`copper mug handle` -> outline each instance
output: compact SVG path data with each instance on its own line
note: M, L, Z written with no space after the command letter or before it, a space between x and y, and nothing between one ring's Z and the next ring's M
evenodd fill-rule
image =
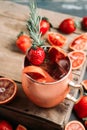
M79 89L80 93L79 92L79 96L80 97L76 98L69 94L66 95L66 98L74 102L74 103L78 103L82 97L83 95L83 88L81 84L77 85L79 84L76 84L72 81L70 81L69 84L70 87L77 89Z

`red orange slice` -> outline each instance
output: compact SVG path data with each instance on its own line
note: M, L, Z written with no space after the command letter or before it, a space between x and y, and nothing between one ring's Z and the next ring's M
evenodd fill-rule
M50 44L56 46L60 47L64 46L66 42L66 38L61 34L54 32L49 32L47 36L47 39Z
M83 33L85 34L82 34L77 37L73 40L69 46L70 49L75 50L85 50L87 47L87 33Z
M57 61L66 57L67 55L68 54L64 52L64 50L59 47L53 46L51 46L48 53L49 53L51 61L52 60L53 61Z
M28 66L23 69L23 73L25 73L31 77L33 79L39 82L51 82L55 81L45 70L37 66L31 65L32 66Z
M26 130L28 129L24 126L20 124L19 124L16 129L17 130Z
M76 51L69 52L69 54L68 54L71 60L72 64L72 69L75 69L73 70L81 68L84 63L86 59L86 55L84 51L78 51L80 50Z
M8 102L14 98L16 94L17 90L17 86L15 82L13 80L6 78L0 78L0 104L3 104Z
M65 130L86 130L82 123L76 120L74 120L69 122L68 122L65 127Z

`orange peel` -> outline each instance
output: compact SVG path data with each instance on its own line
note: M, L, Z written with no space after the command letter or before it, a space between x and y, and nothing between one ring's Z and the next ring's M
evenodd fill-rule
M37 66L31 65L32 66L28 66L23 69L23 73L24 73L28 74L31 78L39 82L54 82L55 80L43 69L42 68Z

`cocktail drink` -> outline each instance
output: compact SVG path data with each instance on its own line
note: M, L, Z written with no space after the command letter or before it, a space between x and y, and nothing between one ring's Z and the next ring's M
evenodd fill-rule
M70 80L72 79L72 66L69 58L65 53L58 51L55 47L51 47L51 50L50 47L45 47L45 49L46 57L44 61L39 67L37 66L31 65L31 64L28 59L26 54L24 61L24 68L22 72L22 86L25 93L30 100L37 105L41 107L47 108L56 106L57 105L63 101L67 96L67 94L69 99L74 101L75 102L78 100L73 98L69 96L70 88L69 83L72 85L70 86L77 87L72 84L71 84ZM81 86L77 85L79 86L77 88L81 90L81 95L82 93ZM58 48L59 50L61 49L59 48ZM32 69L34 70L31 70ZM45 71L42 71L43 70Z
M53 47L50 51L50 47L45 47L46 49L45 50L46 56L44 62L38 67L40 67L46 71L48 74L49 72L50 77L51 75L54 80L55 81L59 80L65 76L67 76L65 75L69 72L70 68L70 64L71 64L69 59L68 56L63 56L65 55L61 53L59 54L55 54L53 53L58 53L60 52L55 52L57 51L56 47ZM31 65L31 64L28 59L26 55L24 62L24 67ZM30 73L27 73L27 75L32 77L34 79L35 74L33 77ZM57 56L58 55L58 58L56 58ZM37 76L36 78L38 78ZM47 80L46 82L48 82Z
M57 105L65 99L66 97L75 102L81 98L82 94L82 90L81 85L75 86L75 84L71 82L72 74L72 67L71 62L67 54L61 48L54 46L48 46L44 45L44 39L43 41L41 35L39 26L41 21L40 22L40 17L37 15L36 10L36 6L33 2L30 7L31 13L30 13L31 15L27 25L29 32L30 36L32 39L32 44L31 48L27 51L24 61L24 64L22 72L22 86L25 93L29 99L30 100L37 105L41 107L47 108L56 106ZM70 90L70 86L80 89L80 95L79 99L75 99L75 98L69 95Z

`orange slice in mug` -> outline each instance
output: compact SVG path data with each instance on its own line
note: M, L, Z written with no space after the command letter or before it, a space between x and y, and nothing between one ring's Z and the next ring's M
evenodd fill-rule
M67 53L64 52L63 49L59 48L61 47L51 46L48 53L49 53L49 54L51 61L56 62L59 60L66 58L67 54Z
M87 33L83 33L85 34L82 34L75 38L71 44L69 46L70 49L75 50L85 50L87 47Z
M86 59L86 55L84 51L78 51L80 50L76 51L69 52L69 54L68 54L71 60L72 64L72 69L75 69L73 70L81 68L84 63Z
M7 78L0 78L0 104L3 104L8 102L12 100L15 96L17 91L17 87L16 83L12 80Z
M65 127L65 130L86 130L82 123L78 122L80 121L74 120L69 122L68 122Z
M51 82L55 81L45 70L37 66L31 65L32 66L28 66L23 69L23 73L25 73L31 77L33 79L39 82Z

